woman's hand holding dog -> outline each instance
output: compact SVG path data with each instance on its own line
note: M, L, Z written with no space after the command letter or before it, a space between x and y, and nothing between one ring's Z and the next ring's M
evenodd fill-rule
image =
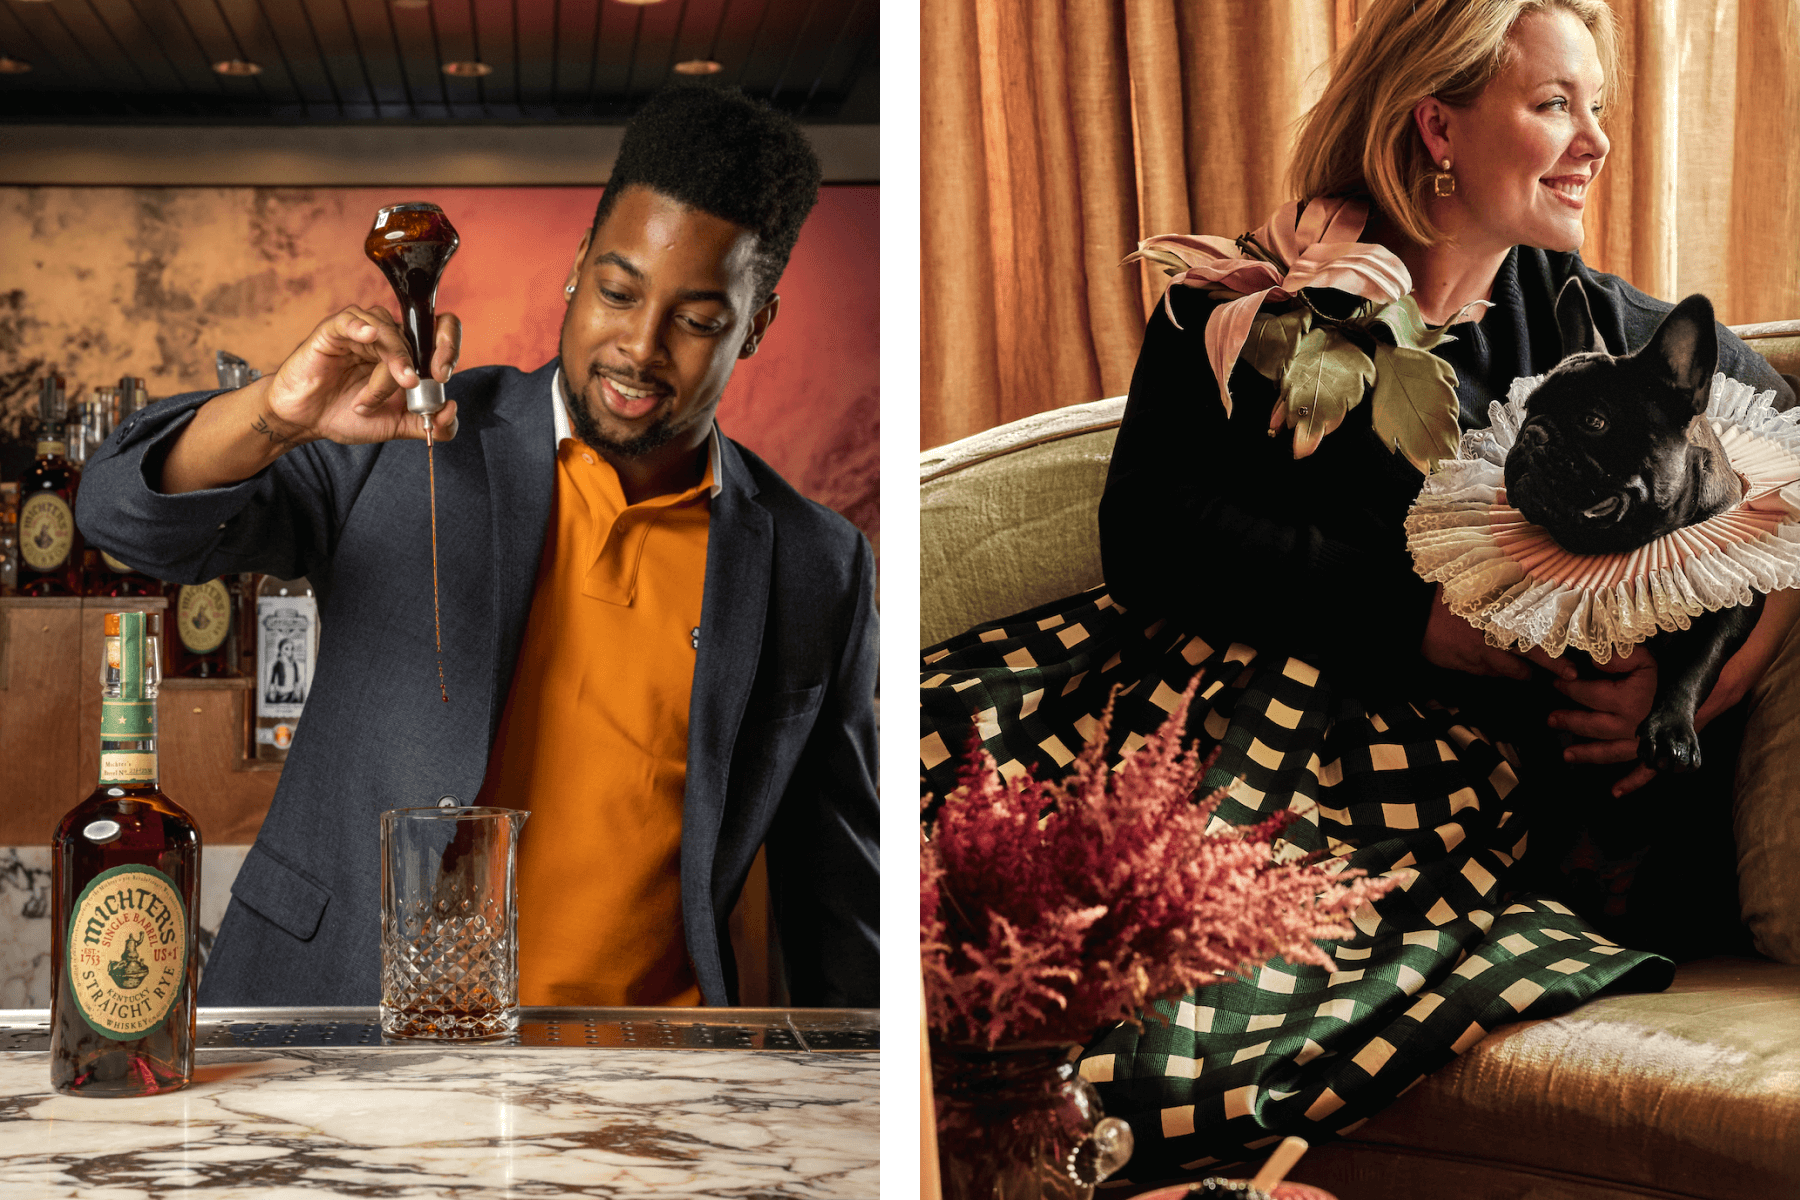
M1488 645L1483 634L1467 621L1451 612L1444 602L1440 585L1430 612L1420 648L1424 658L1433 665L1470 674L1526 680L1531 677L1531 663L1544 668L1560 679L1574 679L1574 668L1567 661L1553 658L1540 647L1522 654Z

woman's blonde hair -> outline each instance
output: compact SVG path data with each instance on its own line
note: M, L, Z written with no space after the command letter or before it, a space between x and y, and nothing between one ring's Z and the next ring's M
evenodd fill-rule
M1303 200L1326 195L1365 195L1407 236L1424 245L1436 244L1443 236L1427 218L1422 201L1433 165L1414 122L1413 110L1421 100L1431 95L1456 108L1471 103L1506 63L1512 26L1526 13L1562 8L1572 12L1593 35L1608 91L1617 88L1618 50L1614 15L1604 0L1377 0L1362 17L1349 44L1338 54L1325 92L1300 123L1289 179L1295 194Z

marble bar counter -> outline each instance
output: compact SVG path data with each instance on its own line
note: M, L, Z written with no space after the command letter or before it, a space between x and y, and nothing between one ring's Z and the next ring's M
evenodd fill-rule
M134 1099L84 1099L56 1094L49 1086L48 1011L0 1009L0 1197L309 1200L324 1196L453 1198L459 1200L538 1197L875 1197L879 1194L878 1013L863 1010L629 1009L524 1009L519 1035L509 1043L471 1044L383 1041L373 1008L201 1010L194 1081L181 1091Z

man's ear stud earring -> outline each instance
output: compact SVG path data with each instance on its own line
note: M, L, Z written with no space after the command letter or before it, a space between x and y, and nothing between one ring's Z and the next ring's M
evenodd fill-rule
M565 286L565 300L572 300L575 290L575 285L572 283Z

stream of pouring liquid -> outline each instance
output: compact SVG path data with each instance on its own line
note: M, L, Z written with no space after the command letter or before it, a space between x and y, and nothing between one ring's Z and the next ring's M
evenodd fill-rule
M430 504L431 547L434 618L434 632L441 697L444 703L448 703L442 656L441 625L439 597L437 538L435 491L435 465L432 414L422 414L428 451L428 472Z

